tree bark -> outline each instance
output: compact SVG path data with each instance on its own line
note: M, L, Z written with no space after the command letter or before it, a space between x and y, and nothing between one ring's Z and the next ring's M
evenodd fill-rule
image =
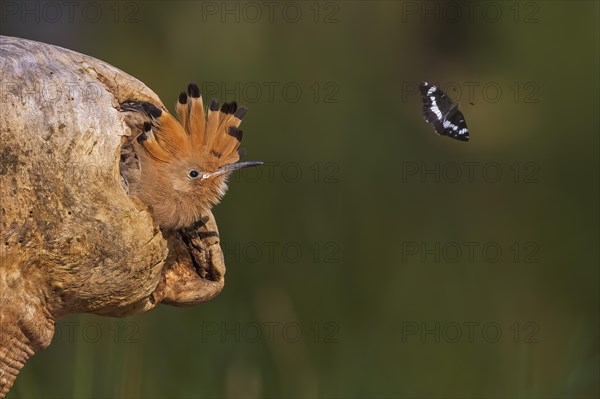
M0 116L0 398L7 394L21 368L33 354L49 345L52 339L55 321L69 314L85 312L111 316L123 316L151 310L159 303L181 306L195 305L209 300L223 289L225 269L216 223L211 213L206 215L204 223L189 231L166 234L154 226L148 208L138 200L128 196L122 183L119 167L122 146L131 140L131 133L119 110L119 104L128 101L147 101L165 109L157 95L135 78L97 59L55 46L17 38L0 36L1 107Z

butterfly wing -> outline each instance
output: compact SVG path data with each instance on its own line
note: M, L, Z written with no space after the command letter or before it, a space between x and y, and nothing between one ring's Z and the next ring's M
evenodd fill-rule
M449 114L445 120L442 123L444 130L443 134L455 139L462 141L469 141L469 133L464 116L460 110L456 109L453 113Z
M425 121L432 124L436 132L441 135L444 135L444 129L443 125L444 117L450 110L453 104L450 98L442 91L434 85L426 82L421 82L420 86L423 102L423 113Z

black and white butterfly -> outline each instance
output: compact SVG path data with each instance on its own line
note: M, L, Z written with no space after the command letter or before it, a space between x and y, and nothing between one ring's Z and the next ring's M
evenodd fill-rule
M458 108L458 104L454 103L445 93L434 85L426 82L420 82L420 89L423 100L423 112L425 121L432 124L437 134L451 137L458 140L465 141L469 141L469 132L463 114Z

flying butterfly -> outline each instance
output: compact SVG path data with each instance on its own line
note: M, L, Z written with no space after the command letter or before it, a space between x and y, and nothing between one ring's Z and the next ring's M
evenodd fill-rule
M469 141L469 132L463 114L458 108L458 104L454 103L444 92L434 85L427 82L421 82L420 86L423 102L423 113L425 121L432 124L437 134L450 137L462 141Z

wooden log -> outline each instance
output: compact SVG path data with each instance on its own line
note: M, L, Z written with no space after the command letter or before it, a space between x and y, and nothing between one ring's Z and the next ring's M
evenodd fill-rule
M158 96L137 79L97 59L55 46L17 38L0 36L1 109L0 118L0 397L4 397L12 385L20 369L33 354L49 345L53 337L55 321L69 314L85 312L111 316L124 316L153 309L159 303L181 306L195 305L211 299L223 289L225 269L216 223L211 213L205 216L205 223L190 231L164 234L153 223L147 207L138 200L128 196L119 170L121 149L132 137L118 106L125 101L147 101L165 109Z

